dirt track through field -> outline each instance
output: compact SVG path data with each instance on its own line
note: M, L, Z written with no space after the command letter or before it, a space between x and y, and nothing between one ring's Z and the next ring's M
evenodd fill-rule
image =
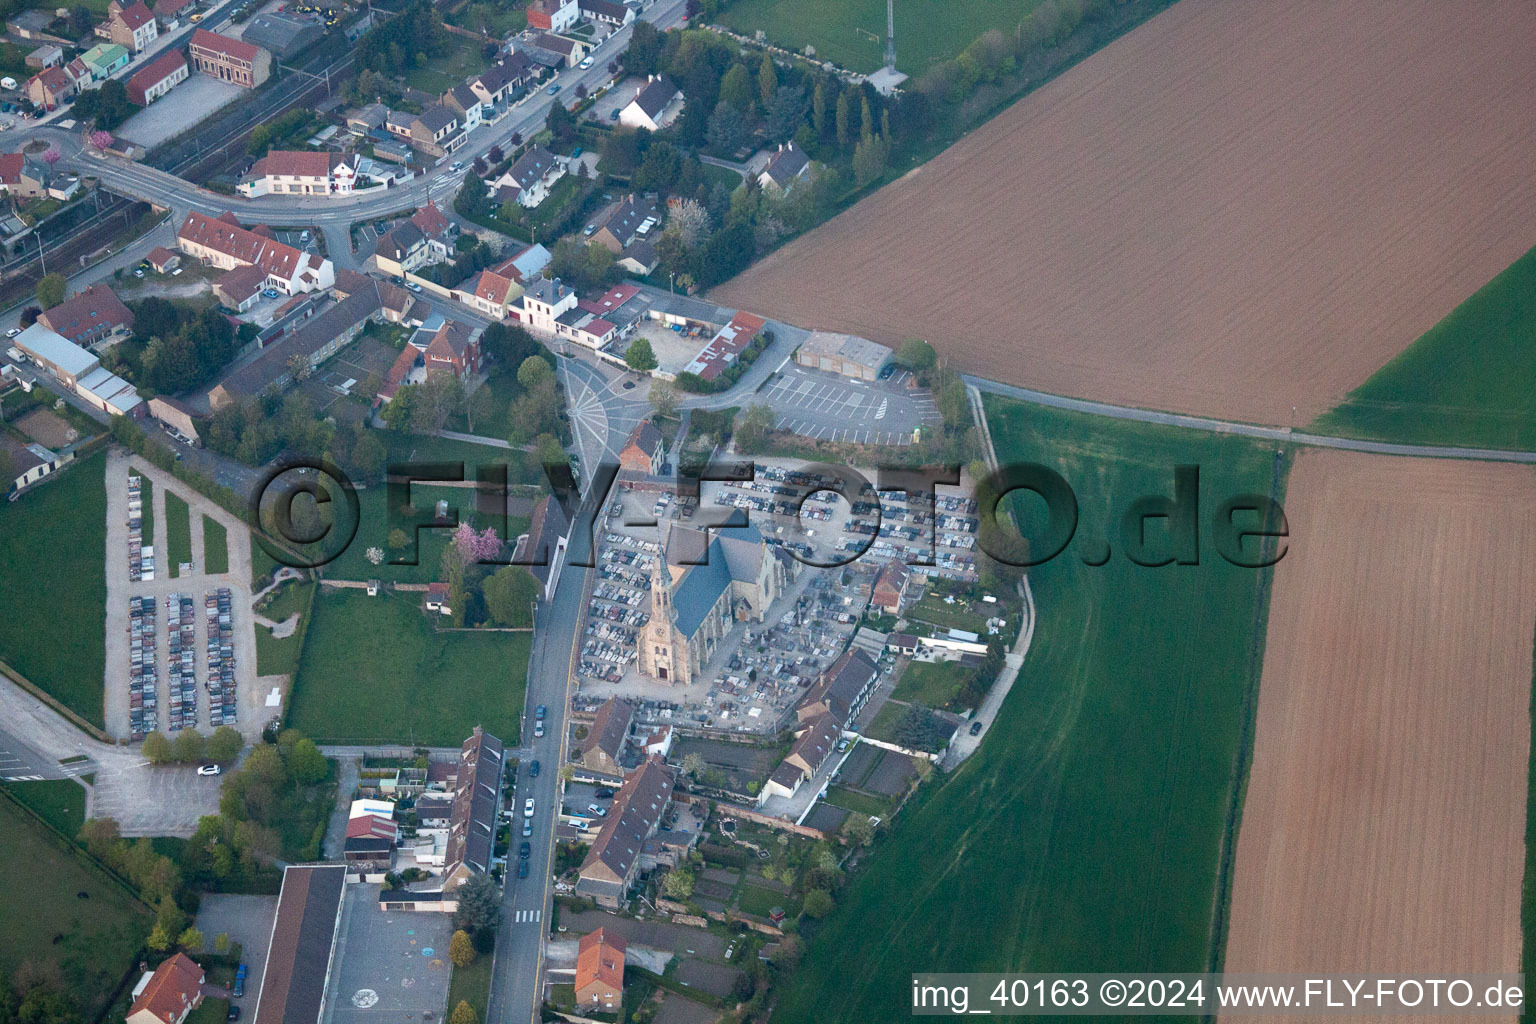
M1530 734L1533 623L1536 619L1536 476L1528 468L1308 450L1297 461L1287 486L1291 547L1276 573L1259 701L1255 750L1238 843L1225 969L1229 972L1517 972L1521 961L1520 913Z
M1524 0L1349 0L1184 0L1032 94L924 166L716 289L710 298L806 326L857 333L891 345L910 335L929 338L961 369L1022 386L1116 403L1279 425L1310 422L1536 242L1536 60L1536 5Z

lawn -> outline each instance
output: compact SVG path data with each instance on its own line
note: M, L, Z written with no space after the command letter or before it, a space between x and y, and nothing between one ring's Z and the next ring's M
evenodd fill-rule
M205 561L204 571L210 574L220 574L228 572L229 564L227 532L223 525L205 514L203 520L204 557Z
M261 624L256 627L257 675L290 674L296 669L304 644L313 596L318 585L312 582L290 581L277 591L268 605L260 613L275 622L281 622L297 611L303 616L293 635L280 639L274 638L271 630Z
M152 546L156 543L154 530L155 522L153 504L153 484L146 474L140 473L141 519L141 536L145 545Z
M436 633L418 606L419 595L388 594L369 599L362 590L322 590L315 599L311 623L293 687L288 723L320 741L336 743L386 742L440 746L459 745L477 723L511 746L519 742L531 633L455 632Z
M997 617L1002 610L999 606L980 605L991 610L990 615L969 609L965 601L959 598L952 604L946 604L942 597L929 593L905 613L906 617L923 621L932 625L940 632L953 628L976 633L981 637L986 638L986 622L989 617Z
M227 1019L230 1000L206 996L201 1005L185 1018L184 1024L223 1024Z
M167 489L164 496L167 521L167 547L166 560L173 578L180 575L179 568L182 564L192 562L190 531L190 510L185 500Z
M252 583L273 573L282 567L280 563L276 562L256 539L256 534L253 530L250 535Z
M322 568L328 578L352 580L380 579L389 582L425 583L439 579L442 553L450 541L453 529L431 527L416 531L412 523L430 524L435 515L435 503L442 498L448 501L451 510L457 509L460 522L468 521L478 529L493 527L500 533L504 527L508 539L513 540L528 528L526 519L506 516L504 525L493 513L482 515L475 511L479 492L469 487L449 487L412 483L409 496L416 513L413 519L399 512L392 524L389 512L388 487L382 484L357 491L359 522L355 536L341 554ZM388 538L397 526L405 533L409 544L399 551L389 547ZM367 550L375 546L384 554L384 561L375 566L367 557ZM483 446L473 446L483 453L521 455ZM486 491L481 498L497 504L502 499L492 491ZM474 466L466 466L465 475L474 480ZM410 560L416 564L394 564Z
M106 492L104 482L105 454L98 452L63 470L53 479L12 503L0 504L0 593L4 594L5 615L0 615L0 656L14 669L84 718L103 726L105 639Z
M891 809L888 802L878 797L838 786L831 786L827 792L826 802L852 812L874 817L889 818Z
M529 473L526 455L522 451L434 436L387 432L384 436L390 465L411 462L439 462L462 463L466 479L474 479L476 467L487 466L506 466L508 483L538 483L543 481L542 474Z
M1314 432L1422 444L1442 444L1528 450L1536 447L1536 391L1529 386L1536 373L1536 249L1530 250L1352 392L1339 407L1317 419L1308 429Z
M72 779L0 783L0 787L50 824L66 837L76 837L85 819L85 788Z
M431 59L426 66L417 68L407 73L403 79L405 85L439 96L467 77L484 71L488 66L481 53L483 43L449 32L446 36L450 44L450 51L442 57Z
M485 953L477 956L475 960L466 967L454 967L451 976L447 1007L450 1014L460 1001L464 1001L474 1008L478 1020L484 1021L486 1017L486 1007L492 975L493 954Z
M1208 529L1202 564L1151 569L1132 564L1120 553L1098 569L1083 564L1076 547L1030 573L1039 620L1023 671L978 750L958 770L921 789L840 900L780 1000L774 1022L894 1020L909 1014L906 989L915 971L1201 971L1209 967L1224 834L1234 802L1234 767L1249 726L1263 635L1262 573L1230 566L1210 550ZM1060 471L1076 490L1082 514L1079 537L1102 537L1134 499L1171 492L1174 465L1201 465L1201 504L1208 513L1234 493L1270 491L1274 451L1244 439L1094 418L987 399L986 408L1000 458L1037 461Z
M0 918L9 924L0 933L0 975L10 975L26 959L59 966L67 990L77 998L88 1020L105 1006L119 981L132 965L153 923L153 914L120 884L72 846L66 848L24 811L5 798L0 798L0 899Z
M870 73L884 65L887 20L884 0L843 0L837 4L821 0L736 0L715 19L731 29L749 36L762 29L772 43L798 52L813 44L816 57L856 72ZM917 76L938 60L955 58L983 32L995 28L1009 35L1037 3L1033 0L904 0L895 5L897 70Z
M904 670L892 695L895 699L923 704L933 708L944 708L956 695L964 684L975 674L975 670L962 667L957 663L935 662L910 662Z

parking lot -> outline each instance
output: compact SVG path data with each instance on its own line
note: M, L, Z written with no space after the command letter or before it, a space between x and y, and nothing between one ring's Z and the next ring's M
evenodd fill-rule
M219 933L227 934L232 942L242 945L241 960L248 966L244 1000L244 1012L254 1013L256 996L260 991L277 903L277 896L210 893L201 897L195 923L209 945Z
M148 149L191 128L246 92L239 85L219 80L203 74L192 74L188 79L131 117L118 129L117 134L140 144Z
M378 902L379 885L361 883L346 885L322 1024L371 1024L376 1021L433 1020L445 1017L451 968L447 948L453 931L452 917L446 914L380 910Z
M755 397L777 413L776 428L816 439L857 443L903 445L912 443L913 432L921 425L936 425L942 421L932 394L927 389L912 387L909 371L898 370L886 380L864 382L790 363L785 365Z

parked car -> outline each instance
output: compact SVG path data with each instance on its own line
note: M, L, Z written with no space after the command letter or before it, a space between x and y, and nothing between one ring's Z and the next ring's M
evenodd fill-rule
M20 334L20 328L11 328L6 331L6 338L13 338Z
M541 768L539 760L534 760L530 762L529 773L530 777L537 777L540 773Z
M221 772L221 767L217 764L206 764L198 766L197 773L200 776L218 776Z
M455 161L451 166L451 173L455 173L463 169L464 165L463 161Z
M525 819L523 825L522 833L524 837L532 836L533 828L531 819Z
M606 817L607 813L606 809L596 804L589 804L586 809L593 814L600 817Z
M536 719L541 721L546 718L547 710L546 705L541 704L536 707Z
M534 815L535 802L534 798L530 797L525 800L524 814L525 818L530 818Z
M241 963L238 967L233 988L232 989L232 994L235 998L239 998L244 995L245 985L248 969L246 963Z
M983 724L980 720L972 723L970 730L970 735L975 736L980 734L983 728Z
M584 70L589 69L593 66L594 62L593 57L589 56L580 61L579 67Z
M542 738L545 733L544 723L541 721L537 721L535 728L535 738Z
M550 95L556 95L561 89L561 85L558 83L552 83L546 91Z
M519 879L528 877L528 861L520 861L517 875Z
M520 844L519 851L519 859L526 859L530 857L531 853L531 844L525 840Z
M416 282L408 282L405 287L410 291L418 293L422 291L422 286Z
M230 1004L227 1013L227 1021L232 1022L236 1022L240 1020L241 1012L241 1008L236 1004Z

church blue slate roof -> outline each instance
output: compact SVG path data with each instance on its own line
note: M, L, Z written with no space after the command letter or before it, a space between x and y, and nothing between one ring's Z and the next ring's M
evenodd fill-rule
M690 566L674 585L672 591L672 603L675 613L674 625L684 637L690 637L694 635L718 600L732 586L732 574L718 537L711 540L704 564Z

